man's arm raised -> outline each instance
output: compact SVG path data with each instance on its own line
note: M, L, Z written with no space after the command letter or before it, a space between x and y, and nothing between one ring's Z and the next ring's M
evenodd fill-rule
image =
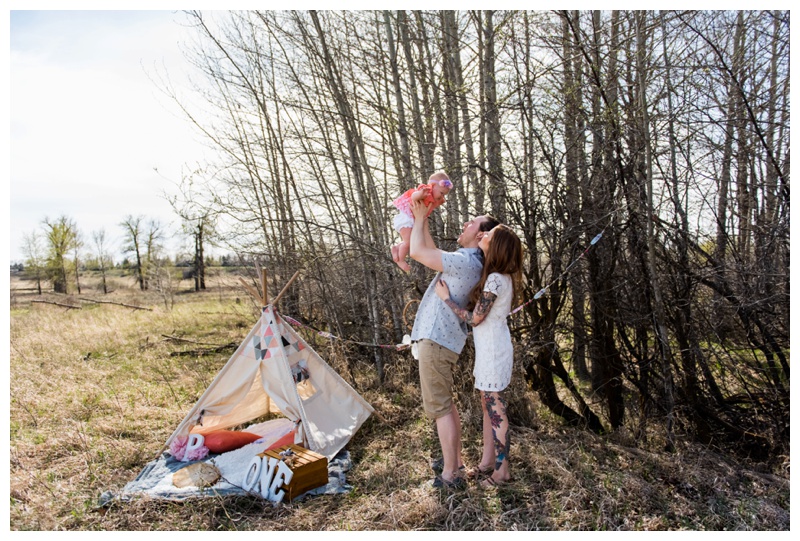
M430 220L424 218L423 223L424 227L423 232L423 238L425 242L425 247L433 249L438 249L430 233Z
M410 257L431 269L439 272L443 271L442 256L442 251L435 246L427 226L427 206L420 202L412 203L412 212L414 216L414 224L410 239Z

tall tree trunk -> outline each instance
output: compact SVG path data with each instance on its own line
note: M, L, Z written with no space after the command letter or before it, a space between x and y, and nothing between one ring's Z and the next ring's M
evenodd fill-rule
M77 293L81 295L80 272L80 265L78 253L77 248L74 253L74 257L75 277Z
M736 118L739 99L734 77L730 77L727 92L728 107L726 117L724 141L720 176L718 180L716 218L716 237L714 253L714 257L717 264L715 271L721 281L725 281L727 272L726 267L727 253L729 238L729 226L733 226L733 220L728 221L729 207L729 193L732 182L733 152L733 144L736 137L735 131L737 123ZM714 303L717 308L714 312L714 326L717 333L722 339L726 336L730 325L729 318L731 317L726 302L718 293L714 293ZM742 38L743 28L737 24L734 34L734 58L741 56L740 45ZM734 60L735 67L738 61Z
M201 218L198 222L194 233L195 245L194 268L194 273L195 291L206 290L205 279L204 243L204 218Z
M405 109L400 80L398 56L396 50L390 15L389 11L384 10L383 14L390 60L392 79L395 95L395 104L397 111L397 132L400 138L400 166L399 176L402 182L402 186L410 187L413 183L411 172L411 158L410 154L408 133L405 114Z
M455 197L448 197L447 206L449 220L444 229L445 234L451 238L455 238L460 230L460 221L452 218L466 212L469 188L464 184L465 171L462 165L461 148L462 135L459 119L459 101L458 96L461 91L459 87L460 46L458 21L453 10L440 11L442 26L443 85L445 100L445 122L444 131L446 135L446 165L445 169L450 175L456 187L455 192Z
M733 70L738 82L735 94L736 98L735 102L736 158L736 197L738 224L738 234L737 243L738 253L745 258L745 261L750 261L750 242L751 215L748 173L748 167L751 153L750 136L747 124L744 93L745 75L744 60L746 45L746 33L744 29L744 11L739 11L737 15L736 32L739 37L739 41L735 43L734 50Z
M485 10L484 15L483 27L484 45L484 54L482 64L482 77L486 101L485 118L485 123L487 147L488 191L492 214L502 222L506 221L505 211L506 207L506 196L505 181L502 167L501 150L500 120L497 99L497 84L495 66L495 41L496 31L493 20L494 14L493 10Z
M646 28L647 12L636 11L637 54L636 58L639 88L639 105L641 112L641 117L646 167L646 216L647 260L654 307L653 321L658 346L664 389L664 407L666 414L665 436L667 441L667 451L673 451L675 447L674 436L674 406L672 364L672 356L670 344L665 324L666 319L660 281L660 274L656 267L656 244L653 225L656 217L653 201L653 172L649 114L646 94L648 69L645 62L645 58L648 52L647 47Z
M417 144L417 151L419 162L416 173L411 173L411 179L406 179L410 187L414 184L414 180L424 178L426 172L433 169L432 159L427 159L426 141L425 132L423 126L423 115L420 105L419 93L417 89L417 64L412 53L411 40L409 34L409 24L405 10L398 10L397 15L399 36L408 72L408 86L411 90L409 94L411 98L411 115L414 132L414 139Z
M580 90L581 84L580 72L582 68L580 51L575 47L569 20L565 16L562 20L562 31L564 67L563 95L564 99L564 135L566 148L564 154L566 190L565 201L567 218L564 224L567 230L566 237L568 246L575 246L579 240L581 209L580 203L582 179L580 173L580 167L584 141L581 133L580 124L582 94ZM578 273L572 273L569 277L571 297L573 348L571 361L579 379L588 380L589 376L585 353L586 349L585 318L585 293L582 276ZM578 21L578 12L574 11L572 16L574 21Z

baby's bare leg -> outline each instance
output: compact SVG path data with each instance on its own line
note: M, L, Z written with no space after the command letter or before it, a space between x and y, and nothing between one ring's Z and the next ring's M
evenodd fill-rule
M412 228L408 227L404 227L399 230L399 234L400 234L402 241L401 245L402 244L404 244L408 247L410 243L410 237L412 230Z
M410 266L406 261L406 257L408 256L410 247L410 237L412 229L410 228L401 228L399 231L402 241L393 248L393 256L395 256L395 247L396 249L396 257L392 258L403 271L410 271Z
M409 252L409 244L406 242L402 242L397 245L397 253L398 257L394 260L400 268L405 271L410 271L410 265L406 262L406 258Z
M410 239L411 228L402 228L398 231L401 237L401 242L391 247L391 252L393 261L398 262L403 259L408 255ZM401 246L403 254L401 254Z

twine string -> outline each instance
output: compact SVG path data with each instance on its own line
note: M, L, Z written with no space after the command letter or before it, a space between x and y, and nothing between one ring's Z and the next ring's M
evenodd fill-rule
M592 246L596 245L602 239L605 230L608 226L596 235L595 235L583 251L567 266L565 270L545 286L538 290L532 298L510 311L507 317L510 317L520 311L529 304L539 299L555 284L560 280L588 253ZM340 337L326 331L319 331L292 318L282 314L283 319L294 326L308 329L322 337L331 340L336 340L366 347L375 347L400 351L410 348L411 343L391 344L377 344L357 341Z

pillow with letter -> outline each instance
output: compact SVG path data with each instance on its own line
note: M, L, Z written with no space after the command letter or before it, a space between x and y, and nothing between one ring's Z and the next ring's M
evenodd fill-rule
M259 435L247 432L240 431L218 430L205 435L205 446L213 453L220 454L240 448L259 439Z

